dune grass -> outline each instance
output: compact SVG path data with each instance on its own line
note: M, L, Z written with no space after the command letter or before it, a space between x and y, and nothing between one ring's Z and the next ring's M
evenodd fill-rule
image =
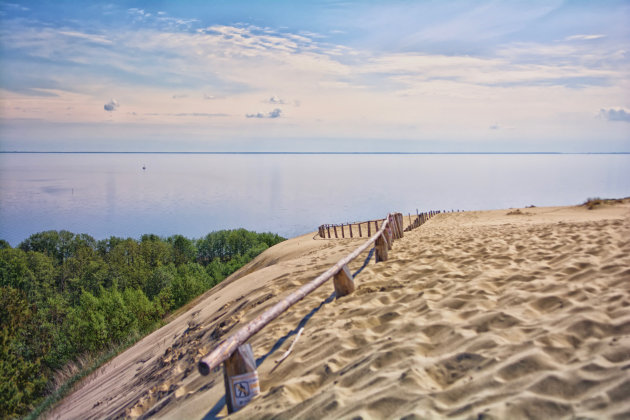
M96 355L85 355L66 365L66 367L55 374L55 390L29 413L24 419L27 420L35 420L53 408L56 403L60 401L72 392L76 384L100 368L106 363L126 350L138 342L148 334L134 333L123 342L108 349ZM165 324L161 322L155 325L151 332L156 330Z
M592 210L605 205L620 204L624 202L624 199L606 199L598 197L593 197L588 199L581 205L587 207L587 209Z

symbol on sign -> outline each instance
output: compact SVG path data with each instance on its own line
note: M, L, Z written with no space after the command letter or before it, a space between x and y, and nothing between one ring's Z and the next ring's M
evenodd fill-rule
M250 391L249 388L249 384L246 382L236 382L234 385L235 395L237 398L241 398L249 396Z

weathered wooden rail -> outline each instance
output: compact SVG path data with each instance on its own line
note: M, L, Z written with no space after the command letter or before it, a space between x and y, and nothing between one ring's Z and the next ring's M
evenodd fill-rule
M202 375L206 375L223 363L224 382L226 390L226 403L230 413L236 411L246 405L260 390L256 365L251 347L246 341L290 307L322 285L330 278L334 278L334 289L337 298L341 297L353 292L355 288L353 277L347 265L373 244L375 245L375 262L386 261L394 240L404 236L403 217L402 213L394 213L381 220L366 222L380 222L375 228L374 234L350 254L342 259L326 271L308 283L304 285L246 324L242 328L219 344L214 350L200 360L198 364L198 370ZM428 213L423 223L432 215L437 213Z

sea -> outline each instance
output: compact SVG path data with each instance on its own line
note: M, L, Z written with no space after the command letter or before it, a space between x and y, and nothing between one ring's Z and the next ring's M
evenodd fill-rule
M320 224L343 223L381 218L390 212L401 212L406 215L431 210L472 210L519 208L530 206L577 205L592 197L617 198L630 196L630 154L479 154L243 153L0 153L0 238L15 246L34 233L49 230L67 230L103 239L111 236L136 238L149 233L165 237L176 234L198 239L216 230L243 228L259 232L275 232L287 238L316 231Z

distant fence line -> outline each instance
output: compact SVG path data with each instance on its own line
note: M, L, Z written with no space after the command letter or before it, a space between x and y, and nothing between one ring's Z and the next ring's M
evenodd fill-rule
M428 211L430 212L423 213L419 213L413 221L411 219L411 215L409 215L410 221L409 225L404 229L405 232L410 231L418 227L419 227L425 223L432 217L437 214L441 213L441 211Z
M371 237L373 232L377 232L385 219L377 219L379 220L374 220L342 224L328 224L320 225L318 229L319 235L322 238L332 238L334 234L334 238L346 238L346 231L349 238L359 237Z
M323 224L318 227L318 234L320 238L327 239L339 239L352 238L371 237L373 232L377 232L385 219L373 220L339 224ZM421 213L417 212L415 217L412 221L412 215L408 214L409 220L409 225L403 230L407 232L420 226L437 214L446 213L446 211L430 211ZM394 213L402 221L402 213Z

